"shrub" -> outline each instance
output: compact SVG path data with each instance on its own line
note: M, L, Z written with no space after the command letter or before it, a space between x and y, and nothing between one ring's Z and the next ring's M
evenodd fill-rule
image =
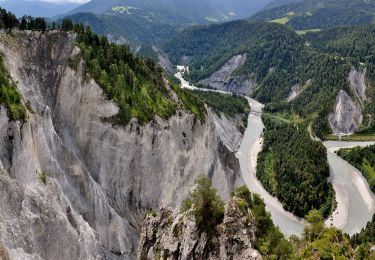
M319 211L314 209L309 212L305 217L308 224L306 225L303 233L304 237L306 240L311 242L319 238L324 231L325 230L323 217Z
M190 193L190 198L186 199L182 204L182 209L190 208L193 207L193 214L194 218L199 230L206 233L210 238L213 234L216 226L221 223L224 215L224 203L217 194L217 190L212 187L212 183L210 179L202 175L197 178L195 182L196 186L194 190Z
M38 179L39 179L39 181L45 185L47 184L48 178L48 174L47 176L46 172L42 172L44 171L40 172L36 171Z

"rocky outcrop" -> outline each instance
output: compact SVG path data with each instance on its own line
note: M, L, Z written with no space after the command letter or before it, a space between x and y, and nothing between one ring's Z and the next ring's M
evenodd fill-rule
M364 105L364 104L367 100L366 91L367 87L365 82L366 68L362 71L357 71L353 66L348 77L350 89L357 101L361 106L363 109Z
M365 104L368 100L366 93L367 88L366 83L366 68L362 71L357 71L353 66L348 77L349 86L350 88L351 96L347 95L349 94L343 90L341 90L336 98L336 101L334 107L334 113L329 115L329 120L333 133L337 135L344 134L352 134L356 132L360 127L363 121L363 112Z
M298 85L294 85L291 90L287 98L287 102L291 102L292 101L300 95L303 90L304 90L310 85L311 81L312 80L308 80L303 86Z
M164 70L170 74L173 74L174 70L174 66L173 65L169 59L167 55L157 48L156 47L152 47L153 50L156 54L157 52L158 59L158 63Z
M215 72L209 77L200 81L199 80L199 84L208 85L216 89L232 92L248 95L250 95L255 86L255 80L251 77L236 75L234 75L236 70L242 66L243 66L246 60L246 54L242 55L238 55L233 57L217 71Z
M336 98L334 108L334 112L329 115L329 121L334 134L351 134L355 132L359 127L362 123L363 118L362 114L362 110L360 106L343 90L341 90Z
M93 259L101 256L113 259L134 259L140 230L145 210L165 206L174 207L185 197L197 176L203 173L211 176L214 185L224 199L228 199L230 191L241 181L238 161L233 159L234 146L230 142L238 143L241 135L224 136L222 131L218 131L217 120L209 111L205 122L199 122L192 113L181 111L168 120L156 119L143 127L134 120L126 127L113 125L108 119L117 113L118 109L114 103L106 99L100 87L84 73L82 61L75 70L69 66L69 61L79 55L80 51L75 45L74 35L56 32L44 33L18 32L13 36L0 34L0 50L4 56L5 64L30 109L29 117L26 122L10 122L4 108L0 111L0 159L1 164L0 185L0 241L12 259ZM228 122L221 122L220 128L228 127L227 134L238 130ZM46 185L41 181L40 174L48 175Z
M183 260L188 259L231 259L235 260L246 259L261 259L260 255L254 248L256 223L250 211L244 211L239 208L239 200L235 197L228 202L225 208L224 219L222 224L218 225L214 236L209 240L206 234L198 230L190 211L183 213L179 213L178 210L172 211L164 208L158 215L154 216L150 214L146 217L142 231L138 250L137 259L141 260L152 259L179 259Z

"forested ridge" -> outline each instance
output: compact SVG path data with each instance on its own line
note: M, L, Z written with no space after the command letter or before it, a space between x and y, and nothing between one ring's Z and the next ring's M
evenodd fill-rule
M250 112L250 106L248 101L245 97L235 94L231 95L208 91L194 91L194 94L200 97L208 106L212 108L215 113L220 117L222 113L229 118L234 118L235 120L238 115L240 117L240 121L238 127L242 131L246 130L247 125L248 115Z
M306 1L290 2L284 5L266 9L254 15L251 19L259 21L266 21L281 22L297 30L321 29L325 29L339 26L350 25L360 25L372 23L374 22L375 5L374 1L352 0L304 0Z
M323 216L327 217L333 208L334 194L331 184L328 183L329 171L326 155L325 147L320 143L311 139L306 128L303 124L298 125L284 122L278 119L265 114L262 118L265 125L263 149L258 155L257 176L261 183L270 193L278 198L286 209L291 212L300 217L304 217L311 209L319 209Z
M113 100L120 108L119 113L113 118L116 123L126 125L132 118L136 118L141 124L149 123L156 115L166 119L175 114L178 109L187 109L196 115L199 120L205 120L206 111L204 106L205 102L215 110L218 114L223 113L229 117L235 117L240 114L244 121L238 126L242 129L246 126L249 107L247 100L235 95L231 96L214 93L202 93L181 89L176 81L167 77L160 66L150 59L134 55L126 45L118 45L109 41L106 37L97 35L90 27L86 27L81 24L75 24L69 19L64 19L59 22L46 25L44 19L40 18L44 25L41 29L38 20L28 16L17 19L13 14L2 9L2 26L7 29L17 28L21 30L38 30L42 31L51 30L71 31L77 35L76 41L83 53L70 60L70 66L75 70L82 58L87 71L103 89L108 98ZM7 93L4 97L7 102L20 103L20 96L9 95L13 83L9 81ZM11 115L23 112L17 106L11 105ZM171 91L175 92L180 100L175 100ZM4 81L7 74L4 73Z
M168 81L161 67L149 59L144 59L133 54L127 46L110 43L106 37L95 34L90 27L85 27L81 24L74 24L70 19L63 19L59 24L53 23L47 26L43 18L35 18L25 16L18 20L12 13L0 8L0 26L11 33L11 29L44 31L51 30L71 31L77 35L76 41L82 52L81 56L77 56L70 61L70 67L76 68L81 58L85 61L86 70L104 90L105 94L119 106L120 110L113 120L118 123L124 125L128 124L132 118L136 118L141 124L149 123L156 115L166 119L175 114L178 109L187 109L196 115L200 120L204 121L206 112L203 101L193 93L179 88L172 80ZM9 108L11 118L17 119L25 117L20 95L18 93L14 83L10 79L4 67L1 65L2 96L3 102ZM178 95L179 101L173 98L172 90Z
M223 24L191 28L178 35L164 46L164 50L175 64L179 63L181 58L188 57L189 65L191 69L189 77L193 82L207 77L217 70L232 57L239 54L246 54L246 60L244 65L235 71L235 75L250 75L258 82L252 96L261 102L271 104L274 109L295 113L314 122L314 131L321 137L328 134L330 130L326 116L332 111L333 103L340 89L348 89L349 86L347 80L352 64L350 60L337 58L336 54L323 52L316 48L307 44L305 39L297 34L292 30L282 25L270 23L259 23L248 21L237 21ZM311 81L309 85L293 102L287 103L286 99L291 91L292 86L296 85L303 86L307 81Z

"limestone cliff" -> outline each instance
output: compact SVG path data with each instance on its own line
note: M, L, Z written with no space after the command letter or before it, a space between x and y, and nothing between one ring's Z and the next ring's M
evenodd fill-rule
M329 115L329 121L334 134L352 134L358 129L361 124L363 119L361 107L343 90L341 90L338 95L335 102L334 108L334 112Z
M156 259L179 259L183 260L192 259L231 259L235 260L248 259L261 259L260 254L254 249L256 224L251 211L243 212L238 205L238 199L234 196L225 207L224 220L216 229L215 235L208 241L206 233L199 231L189 211L181 214L178 210L172 211L164 208L158 215L154 216L150 214L146 217L142 231L137 256L137 260Z
M347 92L343 90L341 90L336 98L334 108L334 112L329 115L329 120L332 130L334 134L352 134L356 132L360 127L363 121L363 112L365 105L368 100L366 93L367 88L365 74L366 76L366 68L362 71L358 71L353 67L350 72L348 77L348 81L351 94L350 97Z
M69 61L80 53L79 48L75 47L75 35L58 32L39 33L35 32L17 32L13 35L0 33L0 51L4 57L5 64L29 108L28 121L11 123L4 108L0 109L0 208L0 244L11 259L95 259L102 256L112 259L134 259L141 225L145 210L164 206L175 207L185 198L198 174L208 174L224 199L228 199L230 191L241 181L239 164L234 155L234 147L241 137L235 126L221 120L219 127L216 119L208 108L206 122L201 122L189 111L180 111L168 120L156 119L143 127L134 120L125 127L114 125L108 119L117 113L118 107L106 98L101 89L85 72L82 61L75 70L69 66ZM46 177L46 184L43 183L42 175Z
M200 81L199 80L199 84L208 85L212 87L220 90L229 91L242 94L249 95L251 94L256 85L255 80L251 76L235 75L235 71L245 64L246 58L246 54L238 55L233 57L226 63L217 71L215 72L209 77Z

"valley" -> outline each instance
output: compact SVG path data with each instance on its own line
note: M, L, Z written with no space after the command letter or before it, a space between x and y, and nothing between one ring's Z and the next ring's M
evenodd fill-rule
M47 3L38 0L25 3L25 10L19 8L25 0L3 1L0 6L8 6L17 14L0 7L0 166L0 260L27 259L109 259L113 260L190 259L226 260L237 259L375 259L375 2L371 0L269 0L265 1L193 0L56 0ZM47 9L58 5L62 8L47 15ZM22 16L23 12L33 12L40 17Z
M356 147L360 146L365 147L375 143L375 142L357 142L335 141L325 141L323 144L327 150L328 163L330 168L330 175L329 180L332 184L335 192L335 198L337 202L336 209L325 221L326 226L335 226L350 235L358 233L367 223L372 217L375 212L375 195L370 189L366 180L359 171L336 155L336 151L341 148L350 147ZM256 174L258 155L262 148L263 141L262 134L264 129L264 125L261 119L264 105L251 98L247 98L251 108L248 120L248 127L245 131L241 144L237 152L237 157L240 163L243 180L251 192L258 194L263 198L267 209L271 214L273 222L280 227L281 231L287 236L294 235L301 236L305 225L302 219L285 210L283 206L277 198L272 196L263 186L257 178ZM189 68L184 66L178 66L175 76L181 80L181 87L193 90L206 91L214 91L220 93L230 93L219 90L199 88L192 85L183 78L184 73L188 73Z

